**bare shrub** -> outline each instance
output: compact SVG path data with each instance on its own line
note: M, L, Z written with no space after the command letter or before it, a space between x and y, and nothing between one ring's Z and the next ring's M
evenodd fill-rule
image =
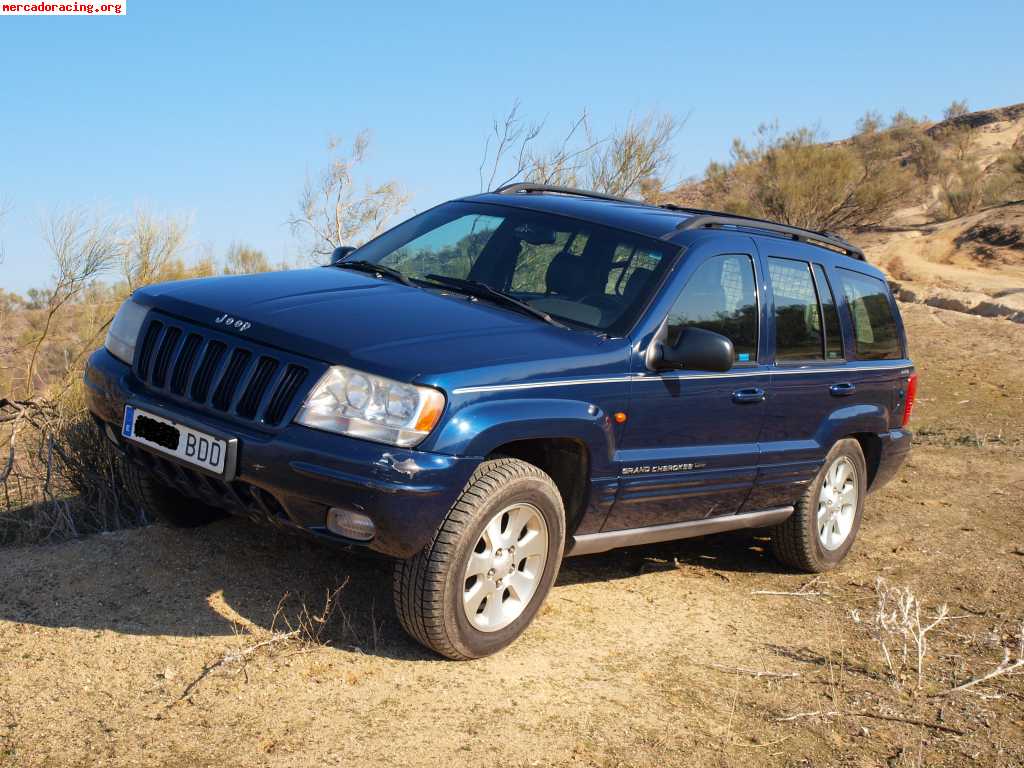
M545 122L526 122L519 114L521 103L517 100L503 119L495 120L485 143L483 156L478 170L481 191L517 181L581 188L618 196L639 196L649 184L667 171L673 159L672 143L686 121L667 113L650 112L640 117L630 117L625 125L602 136L595 135L588 114L584 111L570 121L565 132L554 145L545 150L537 147L545 132Z
M81 211L73 210L51 216L44 226L44 238L53 258L57 270L52 286L47 290L43 299L43 319L30 342L30 351L23 388L27 396L31 395L42 382L36 382L36 369L40 353L50 333L55 319L64 307L75 300L90 283L109 269L118 251L116 224L99 220L90 222Z
M273 269L265 253L241 243L231 243L227 251L225 258L224 274L229 275L252 274L268 272Z
M20 544L59 541L101 531L111 531L145 524L144 512L133 501L127 490L118 452L102 435L84 407L81 384L67 388L58 398L47 400L0 400L0 434L6 433L6 455L0 466L0 544Z
M943 115L945 120L949 120L964 116L969 113L969 106L967 100L954 100L944 111Z
M924 662L928 652L927 635L949 618L947 605L943 604L935 612L931 620L922 620L922 606L910 588L890 585L883 578L877 578L875 585L877 600L876 612L868 619L868 629L877 642L892 683L896 688L906 683L907 674L916 670L916 687L920 688L923 682Z
M337 247L343 245L358 245L382 232L389 220L405 206L409 199L396 180L391 180L381 184L367 184L359 189L355 178L366 160L370 142L369 133L364 131L358 134L347 152L339 151L340 141L332 137L327 146L330 158L327 168L315 179L308 179L299 200L299 210L288 219L294 235L306 238L311 260L328 255Z
M212 271L204 268L202 263L191 269L184 264L183 253L188 231L188 222L174 217L159 218L145 211L136 211L119 248L121 278L125 281L128 295L141 286L187 277L199 276Z

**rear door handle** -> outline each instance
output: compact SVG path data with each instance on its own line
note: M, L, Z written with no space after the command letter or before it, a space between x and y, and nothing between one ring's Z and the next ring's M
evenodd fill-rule
M856 390L856 385L850 382L832 384L829 388L830 393L834 396L847 396L853 394Z
M759 388L746 388L732 392L732 400L737 403L753 403L765 401L766 394L764 390Z

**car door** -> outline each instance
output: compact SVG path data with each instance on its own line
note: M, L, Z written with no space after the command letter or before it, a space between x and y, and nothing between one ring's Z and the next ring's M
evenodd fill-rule
M761 329L758 271L750 238L725 236L724 240L745 246L733 252L721 252L722 237L694 247L686 258L688 274L666 319L669 343L675 342L686 327L698 327L722 333L733 341L737 361L730 372L716 373L688 370L655 373L644 365L644 349L635 349L630 403L619 452L620 488L603 530L615 530L689 521L736 513L741 508L754 482L758 461L758 439L764 411L764 388L768 373L758 359Z
M792 504L801 494L803 487L814 478L824 456L820 433L841 393L833 394L830 387L843 385L845 356L834 296L822 269L808 259L812 255L799 246L788 246L772 242L764 248L764 266L770 290L769 304L772 371L761 441L761 463L755 487L747 503L749 510Z

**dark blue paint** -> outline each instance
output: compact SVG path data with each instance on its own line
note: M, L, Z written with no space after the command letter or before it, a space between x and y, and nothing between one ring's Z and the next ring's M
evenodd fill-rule
M484 195L474 201L527 207L602 223L649 236L667 235L683 250L629 333L619 339L555 327L483 302L380 280L366 274L331 268L176 282L139 290L136 300L171 316L308 361L315 377L330 364L343 364L389 377L438 387L447 393L447 408L437 429L415 450L400 449L287 424L272 430L198 410L185 401L149 393L126 366L101 349L91 357L86 373L89 408L101 421L119 426L126 404L172 412L177 420L209 433L239 438L237 481L267 490L284 505L290 524L327 537L323 520L328 505L351 505L371 515L379 531L370 548L404 558L426 545L477 465L508 442L572 438L585 448L591 475L578 533L646 526L794 504L836 440L854 434L876 436L882 448L874 486L890 480L909 449L909 433L899 429L898 394L912 366L908 360L894 361L883 370L867 370L879 364L846 360L795 366L775 365L772 297L764 259L770 254L822 263L830 275L838 265L881 277L874 267L818 247L744 231L672 231L685 214L644 207L547 195L513 197ZM703 260L722 253L751 254L757 275L760 328L758 356L722 376L688 371L658 375L646 370L644 353L680 291ZM846 350L853 349L849 312L841 291L835 290ZM225 313L252 325L243 331L226 330L213 322ZM670 468L648 474L625 471L651 465ZM854 390L836 398L831 388L850 385ZM613 413L628 413L626 424L615 424ZM764 397L736 397L758 389Z

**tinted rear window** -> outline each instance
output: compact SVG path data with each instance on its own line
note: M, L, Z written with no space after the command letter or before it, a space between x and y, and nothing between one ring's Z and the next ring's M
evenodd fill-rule
M860 359L900 359L903 353L887 285L880 279L847 270L838 270L843 293L851 315L853 324L856 357Z
M768 257L768 265L775 303L776 339L776 360L781 362L823 359L823 338L821 317L815 286L808 263L780 258Z

